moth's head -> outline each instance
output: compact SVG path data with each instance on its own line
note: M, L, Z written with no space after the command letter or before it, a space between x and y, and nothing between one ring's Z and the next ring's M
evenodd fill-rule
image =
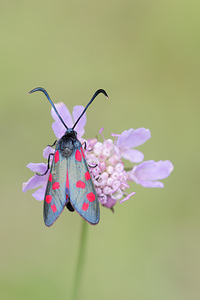
M78 138L77 137L77 133L74 129L70 128L68 128L65 133L65 136L70 137Z

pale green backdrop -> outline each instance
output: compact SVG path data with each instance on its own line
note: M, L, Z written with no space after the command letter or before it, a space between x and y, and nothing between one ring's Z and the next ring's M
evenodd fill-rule
M87 112L86 138L94 137L101 127L105 127L105 137L110 137L110 132L119 133L128 128L146 127L151 130L152 138L139 149L145 153L145 159L171 160L175 167L171 176L165 180L165 189L146 189L133 184L131 188L137 194L125 203L116 205L114 214L102 207L100 225L88 227L87 252L81 288L81 299L150 300L195 300L200 298L200 285L199 194L200 165L199 154L199 129L200 31L199 5L197 1L116 0L86 1L28 1L0 0L0 101L1 159L0 176L1 190L0 223L0 298L4 300L69 299L74 275L80 237L81 219L77 213L70 214L66 209L52 228L45 228L42 217L43 204L33 199L30 192L22 194L21 183L29 179L32 174L25 166L30 162L45 162L42 156L42 149L55 139L51 126L50 106L42 94L27 95L28 90L38 86L46 88L55 102L63 101L71 111L74 105L85 105L97 88L104 88L110 96L109 102L101 95Z

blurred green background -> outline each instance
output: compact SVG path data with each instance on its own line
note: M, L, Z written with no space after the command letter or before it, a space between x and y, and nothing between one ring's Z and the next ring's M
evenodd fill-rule
M30 191L23 195L20 185L33 175L25 166L30 162L45 162L42 156L43 147L55 140L51 125L50 105L40 93L29 96L27 92L34 87L41 86L47 89L54 102L63 101L71 111L74 105L85 105L97 88L104 88L110 96L109 102L101 95L87 112L86 138L94 137L101 127L105 127L104 135L108 138L111 132L118 133L130 128L146 127L151 130L152 138L138 149L144 152L146 160L171 160L176 167L170 177L164 181L165 189L146 189L134 184L130 187L137 192L129 201L116 205L114 214L102 207L100 225L88 227L87 251L81 288L80 299L104 299L171 300L200 299L200 290L199 189L199 116L200 30L199 5L197 1L158 1L154 0L132 1L61 1L6 1L0 0L0 27L1 45L0 56L1 108L0 113L1 147L1 198L0 221L1 242L0 253L0 298L4 300L33 299L70 299L71 292L79 246L81 227L81 219L77 213L71 214L66 210L51 228L45 228L42 217L43 203L35 201Z

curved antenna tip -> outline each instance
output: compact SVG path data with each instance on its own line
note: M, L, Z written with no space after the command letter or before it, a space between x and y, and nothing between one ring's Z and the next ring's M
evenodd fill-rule
M103 89L98 89L95 94L96 94L96 97L99 93L103 93L109 100L109 97L105 90Z
M92 98L87 105L81 114L76 121L73 127L72 128L73 130L83 115L86 111L89 106L100 93L102 93L108 98L109 98L105 90L103 89L98 89L94 94Z
M28 92L28 94L35 93L33 92L40 91L42 92L46 95L48 95L47 91L43 88L41 87L37 87Z

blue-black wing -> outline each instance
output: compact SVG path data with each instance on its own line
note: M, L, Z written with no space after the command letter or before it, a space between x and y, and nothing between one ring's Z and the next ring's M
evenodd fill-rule
M65 206L69 200L67 195L66 192L66 185L67 163L67 159L61 155L61 154L60 150L56 150L53 159L49 177L47 185L45 197L44 202L44 213L43 211L44 221L46 226L51 226L62 212Z
M75 147L73 152L71 156L67 158L67 172L66 185L69 190L70 201L75 210L87 221L92 224L96 224L99 222L100 216L99 202L91 177L82 147Z

